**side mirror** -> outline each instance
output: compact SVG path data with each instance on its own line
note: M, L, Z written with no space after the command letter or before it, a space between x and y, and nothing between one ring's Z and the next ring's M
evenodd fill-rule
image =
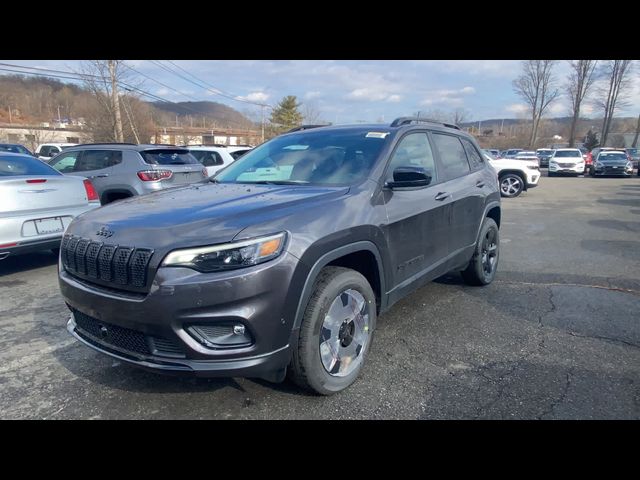
M386 182L386 186L392 189L397 188L424 187L429 185L432 180L431 172L422 167L402 166L393 170L393 182Z

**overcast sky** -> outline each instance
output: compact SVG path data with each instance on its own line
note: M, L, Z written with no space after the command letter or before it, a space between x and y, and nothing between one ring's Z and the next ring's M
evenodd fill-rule
M445 111L461 108L468 110L473 120L496 118L515 118L522 115L526 108L512 90L512 81L520 72L520 61L493 60L349 61L344 60L330 61L209 60L173 60L175 64L229 96L273 105L286 95L294 95L320 112L324 120L336 123L348 123L362 121L389 121L395 117L433 109ZM130 66L166 86L144 78L143 89L170 101L211 100L226 104L242 112L255 111L259 108L218 95L212 91L201 88L147 60L127 60ZM1 62L63 70L78 69L79 61L32 60L26 61L15 60ZM640 66L636 65L629 108L619 111L618 115L637 116L640 111ZM550 116L568 116L568 101L564 98L551 107ZM568 72L568 64L561 60L555 69L558 79L563 80ZM165 66L188 78L186 74L166 61L162 61ZM593 109L587 104L583 110L587 117Z

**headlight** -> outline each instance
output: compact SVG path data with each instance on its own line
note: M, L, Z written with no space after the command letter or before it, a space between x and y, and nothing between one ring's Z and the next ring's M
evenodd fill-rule
M557 162L554 160L550 160L549 163L551 165L557 165Z
M633 166L631 162L629 162L626 164L626 168L629 169L633 169Z
M598 161L597 160L595 164L596 168L602 168L603 166L604 165L600 162Z
M540 168L536 165L527 165L527 168L535 170L537 170Z
M262 263L277 257L282 253L286 238L286 232L232 243L170 251L160 266L167 267L187 267L204 273L242 268Z

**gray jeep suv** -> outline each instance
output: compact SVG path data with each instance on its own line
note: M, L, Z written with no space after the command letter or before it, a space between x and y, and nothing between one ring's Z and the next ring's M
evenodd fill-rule
M369 352L378 316L408 294L449 271L460 271L468 284L487 285L495 276L499 255L500 195L496 173L485 160L474 138L455 127L411 118L399 118L390 125L329 126L299 129L265 142L205 182L111 204L79 217L69 226L61 248L59 275L60 290L72 313L67 328L74 337L96 350L153 371L213 376L243 376L282 381L287 371L297 384L319 394L331 394L346 388L356 379Z
M81 176L89 178L96 189L103 205L121 199L157 191L173 186L201 181L208 176L205 169L186 149L173 146L114 143L107 144L84 144L66 148L48 162L52 167L64 174Z

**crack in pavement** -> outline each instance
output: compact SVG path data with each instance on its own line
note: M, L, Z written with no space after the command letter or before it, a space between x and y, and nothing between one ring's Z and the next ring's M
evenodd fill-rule
M539 286L545 286L549 287L554 286L580 287L587 288L592 288L623 292L624 293L628 293L640 296L640 290L630 289L619 287L612 287L609 281L609 286L599 285L580 284L572 283L565 283L553 282L549 283L541 282L523 282L515 281L497 280L492 283L512 284L516 285Z
M542 420L544 416L552 414L557 406L564 402L566 398L569 389L574 373L574 369L572 366L566 374L566 381L562 391L559 398L550 405L549 409L545 411L537 417L538 420Z
M615 343L619 343L628 346L636 348L640 348L640 345L635 343L615 338L596 335L582 335L574 332L568 331L569 335L576 337L583 338L590 338L600 340L609 341Z

